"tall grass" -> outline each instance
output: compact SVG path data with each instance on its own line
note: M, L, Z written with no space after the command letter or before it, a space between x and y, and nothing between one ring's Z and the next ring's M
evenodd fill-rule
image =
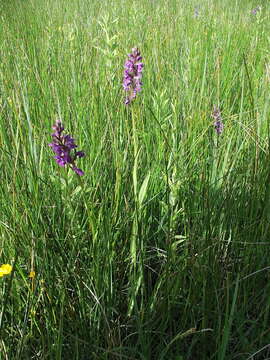
M251 11L258 4L253 1L209 1L161 0L157 1L37 0L16 0L0 3L0 164L0 255L1 263L12 263L14 271L11 275L0 279L0 359L165 359L180 360L267 359L270 355L269 312L270 308L269 257L270 215L269 76L269 4L265 3L258 14L252 16ZM51 127L59 117L87 156L79 161L85 175L81 178L57 166L49 147ZM139 46L144 61L143 91L131 106L125 107L122 86L123 63L133 46ZM224 123L224 132L217 137L211 115L214 105L220 107ZM196 5L200 16L193 16ZM35 271L35 277L29 277L30 271Z

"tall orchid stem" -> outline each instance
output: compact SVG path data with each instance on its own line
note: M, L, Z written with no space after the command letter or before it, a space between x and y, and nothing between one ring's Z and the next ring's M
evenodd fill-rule
M132 124L132 128L133 150L134 155L133 176L133 180L134 202L135 207L134 210L134 216L133 220L131 237L130 250L130 255L131 261L130 272L132 288L131 289L131 297L129 307L129 316L134 308L137 309L136 297L141 286L142 280L142 264L137 262L139 258L138 252L142 251L142 245L139 238L139 214L138 191L138 159L140 150L138 145L137 126L136 127L137 114L134 109L131 110Z
M137 191L138 193L137 186L137 173L138 155L138 141L136 125L136 113L135 115L133 108L131 113L132 121L132 131L133 147L134 159L133 176L133 180L134 194L136 202L137 202Z

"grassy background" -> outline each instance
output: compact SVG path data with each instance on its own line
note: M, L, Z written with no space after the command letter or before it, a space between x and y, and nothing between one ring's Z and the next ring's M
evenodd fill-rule
M269 257L270 215L269 91L270 75L269 48L269 4L264 4L261 12L253 16L250 11L259 4L253 1L222 0L218 1L152 0L144 1L104 0L14 0L0 4L0 261L14 265L15 273L0 280L0 359L136 359L181 360L266 359L270 357L269 311L270 307ZM51 127L58 117L86 155L78 164L86 173L81 179L57 166L49 147ZM131 107L124 107L122 86L123 64L133 46L139 46L144 60L143 91ZM217 138L211 115L214 105L220 106L224 123L224 133ZM193 17L196 6L200 17ZM35 278L29 278L30 271L35 271Z

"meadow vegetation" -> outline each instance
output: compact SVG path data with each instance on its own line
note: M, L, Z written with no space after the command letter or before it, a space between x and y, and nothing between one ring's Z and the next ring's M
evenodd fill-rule
M259 4L255 1L211 0L14 0L0 2L0 265L4 263L0 279L0 359L151 360L265 360L270 357L270 283L269 278L270 198L269 97L270 81L270 5L266 0L254 11ZM72 135L85 156L76 161L84 173L83 177L58 165L50 148L52 127L57 119L61 120L67 133ZM142 90L131 104L126 105L123 84L124 62L133 47L138 47L143 59ZM219 134L215 128L213 110L219 111L224 126Z

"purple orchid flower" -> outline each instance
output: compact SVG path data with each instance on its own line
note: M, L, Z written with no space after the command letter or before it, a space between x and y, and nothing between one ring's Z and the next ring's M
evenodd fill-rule
M80 169L76 167L75 163L77 159L85 156L85 153L81 151L76 151L77 146L75 143L74 138L71 137L71 135L63 135L64 128L60 120L56 120L56 122L53 126L54 133L52 133L53 141L52 143L48 144L52 149L55 154L54 158L61 167L65 167L66 165L70 166L73 171L80 176L84 175L84 172Z
M142 72L144 65L141 61L142 59L140 52L137 48L133 48L131 53L129 54L124 66L124 74L123 85L124 89L127 93L126 99L125 100L125 104L128 105L134 100L137 94L137 93L141 91L142 81L141 83L142 76Z
M220 109L218 107L214 106L214 110L213 111L212 116L214 119L214 127L217 133L217 135L221 135L222 131L223 133L224 126L221 115Z

